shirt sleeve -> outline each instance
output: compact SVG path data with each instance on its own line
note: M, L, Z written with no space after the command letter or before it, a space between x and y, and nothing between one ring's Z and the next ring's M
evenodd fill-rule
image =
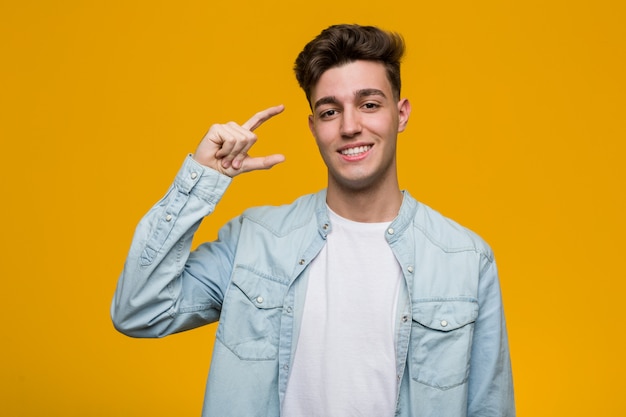
M232 179L198 163L189 155L184 162L168 192L139 222L111 304L111 315L115 328L124 334L135 337L159 337L200 326L218 320L224 293L230 277L240 222L236 218L221 229L217 241L203 245L202 250L190 255L192 239L203 218L212 213Z
M493 259L484 259L484 264L480 278L478 294L479 298L479 314L475 325L470 367L468 417L515 417L515 408L511 365L506 326L496 264Z

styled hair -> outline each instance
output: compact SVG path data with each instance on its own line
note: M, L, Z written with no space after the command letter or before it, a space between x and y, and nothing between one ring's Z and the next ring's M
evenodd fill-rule
M306 94L307 100L311 104L311 91L321 77L323 73L329 69L359 60L374 61L382 63L385 67L395 98L399 100L401 87L400 64L405 51L405 45L402 36L397 33L385 31L373 26L366 26L342 24L328 27L305 46L296 59L294 69L297 81Z

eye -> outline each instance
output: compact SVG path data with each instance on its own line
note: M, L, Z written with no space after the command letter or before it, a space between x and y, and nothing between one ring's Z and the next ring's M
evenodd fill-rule
M334 109L329 109L320 113L320 118L325 119L325 118L329 118L337 114L337 111Z
M364 104L363 103L363 108L365 108L367 110L374 110L380 107L381 106L377 103L372 102L368 102Z

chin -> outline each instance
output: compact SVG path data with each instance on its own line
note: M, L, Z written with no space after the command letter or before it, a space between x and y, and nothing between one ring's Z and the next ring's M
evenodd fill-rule
M346 178L336 179L333 181L337 187L347 192L361 192L376 188L377 183L379 183L376 178L371 178Z

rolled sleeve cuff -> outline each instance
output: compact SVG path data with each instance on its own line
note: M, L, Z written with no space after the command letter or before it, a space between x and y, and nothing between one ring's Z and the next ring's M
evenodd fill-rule
M177 189L185 195L189 195L193 194L211 204L216 204L229 186L232 180L232 178L222 174L215 170L201 164L194 160L190 153L186 158L175 179L174 183Z

